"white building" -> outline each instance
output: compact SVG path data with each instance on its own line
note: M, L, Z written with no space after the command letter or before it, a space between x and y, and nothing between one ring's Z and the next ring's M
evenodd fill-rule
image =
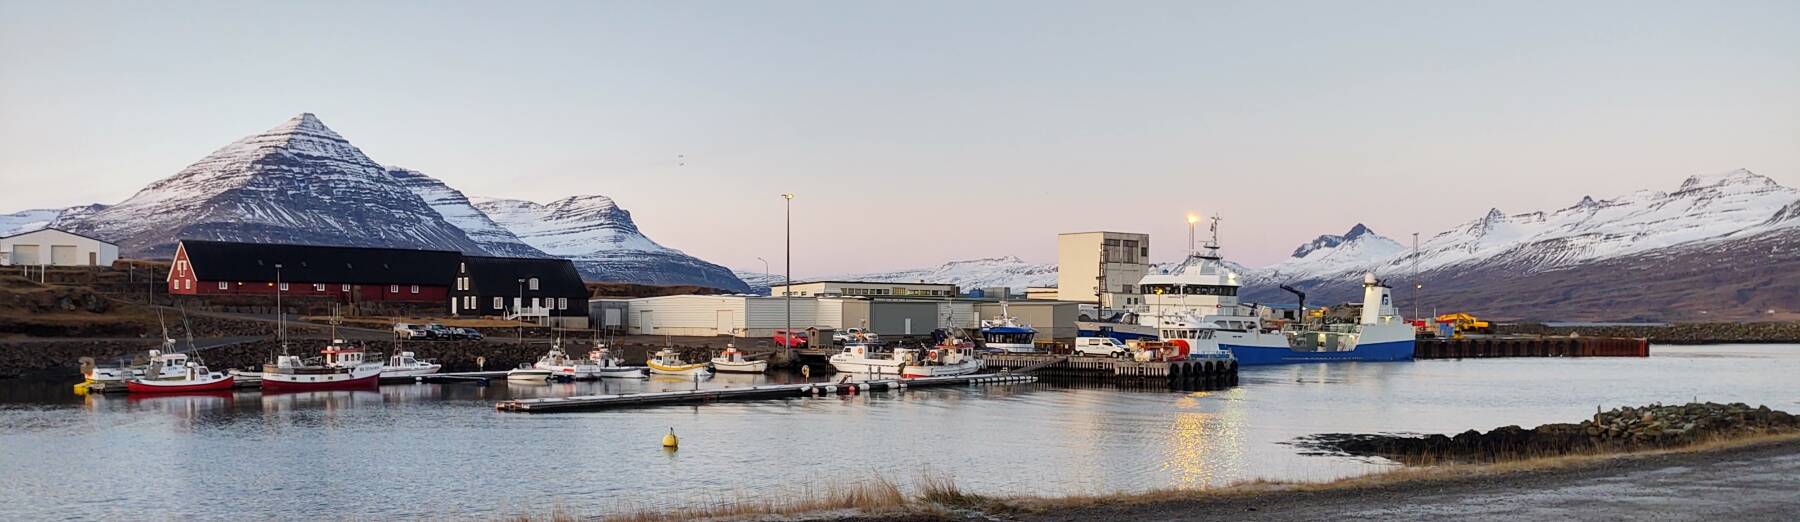
M93 238L53 228L46 228L0 238L0 265L17 266L110 266L120 257L117 245Z
M1149 273L1149 234L1110 232L1083 232L1058 234L1058 281L1055 299L1092 304L1105 296L1108 301L1100 304L1109 308L1135 304L1135 299L1125 302L1112 303L1112 295L1135 294L1135 287L1140 279Z

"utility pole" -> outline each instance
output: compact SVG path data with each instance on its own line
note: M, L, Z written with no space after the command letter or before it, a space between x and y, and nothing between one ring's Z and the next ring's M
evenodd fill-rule
M794 334L791 322L791 283L791 203L795 195L791 193L782 193L785 203L785 246L784 261L785 265L783 285L784 318L783 351L784 358L790 361L792 360L792 349L794 342ZM813 341L809 338L809 343Z
M1418 231L1413 233L1412 276L1415 287L1413 291L1412 302L1413 300L1413 320L1419 320L1419 295L1422 288L1422 284L1419 280L1418 264L1419 260L1419 252L1418 247L1419 235Z
M525 282L524 278L517 279L518 287L518 301L514 304L515 311L518 315L519 324L517 328L517 335L518 343L523 345L522 331L524 323L523 306L523 290Z

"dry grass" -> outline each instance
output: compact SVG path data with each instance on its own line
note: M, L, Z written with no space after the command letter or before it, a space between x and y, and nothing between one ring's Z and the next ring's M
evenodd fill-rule
M1689 445L1655 450L1624 452L1596 448L1590 451L1552 455L1522 455L1491 463L1469 464L1458 463L1408 466L1382 472L1321 482L1251 480L1220 487L1192 489L1175 488L1096 495L991 497L963 492L950 475L926 471L915 480L916 493L910 496L896 483L883 477L846 484L830 484L823 490L804 490L798 496L749 498L742 493L713 505L665 510L645 509L600 519L610 522L656 522L678 520L731 520L812 515L830 519L833 511L921 519L950 518L950 510L973 510L988 514L1028 513L1070 509L1157 503L1175 500L1242 497L1274 493L1378 488L1407 483L1460 480L1521 472L1568 468L1633 457L1710 451L1800 440L1800 433L1766 433L1706 439ZM518 517L509 520L561 522L581 519L560 506L544 517Z

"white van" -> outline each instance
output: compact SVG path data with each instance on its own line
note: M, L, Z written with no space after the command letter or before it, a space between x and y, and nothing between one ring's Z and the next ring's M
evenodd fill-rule
M1124 357L1131 351L1126 345L1118 340L1111 337L1078 337L1075 343L1074 352L1079 355Z

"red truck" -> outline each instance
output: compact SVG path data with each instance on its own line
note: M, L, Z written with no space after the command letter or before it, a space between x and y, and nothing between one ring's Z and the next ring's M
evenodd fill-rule
M804 332L796 331L791 333L786 330L775 330L773 339L777 346L792 348L803 348L809 345L809 341L807 336Z

